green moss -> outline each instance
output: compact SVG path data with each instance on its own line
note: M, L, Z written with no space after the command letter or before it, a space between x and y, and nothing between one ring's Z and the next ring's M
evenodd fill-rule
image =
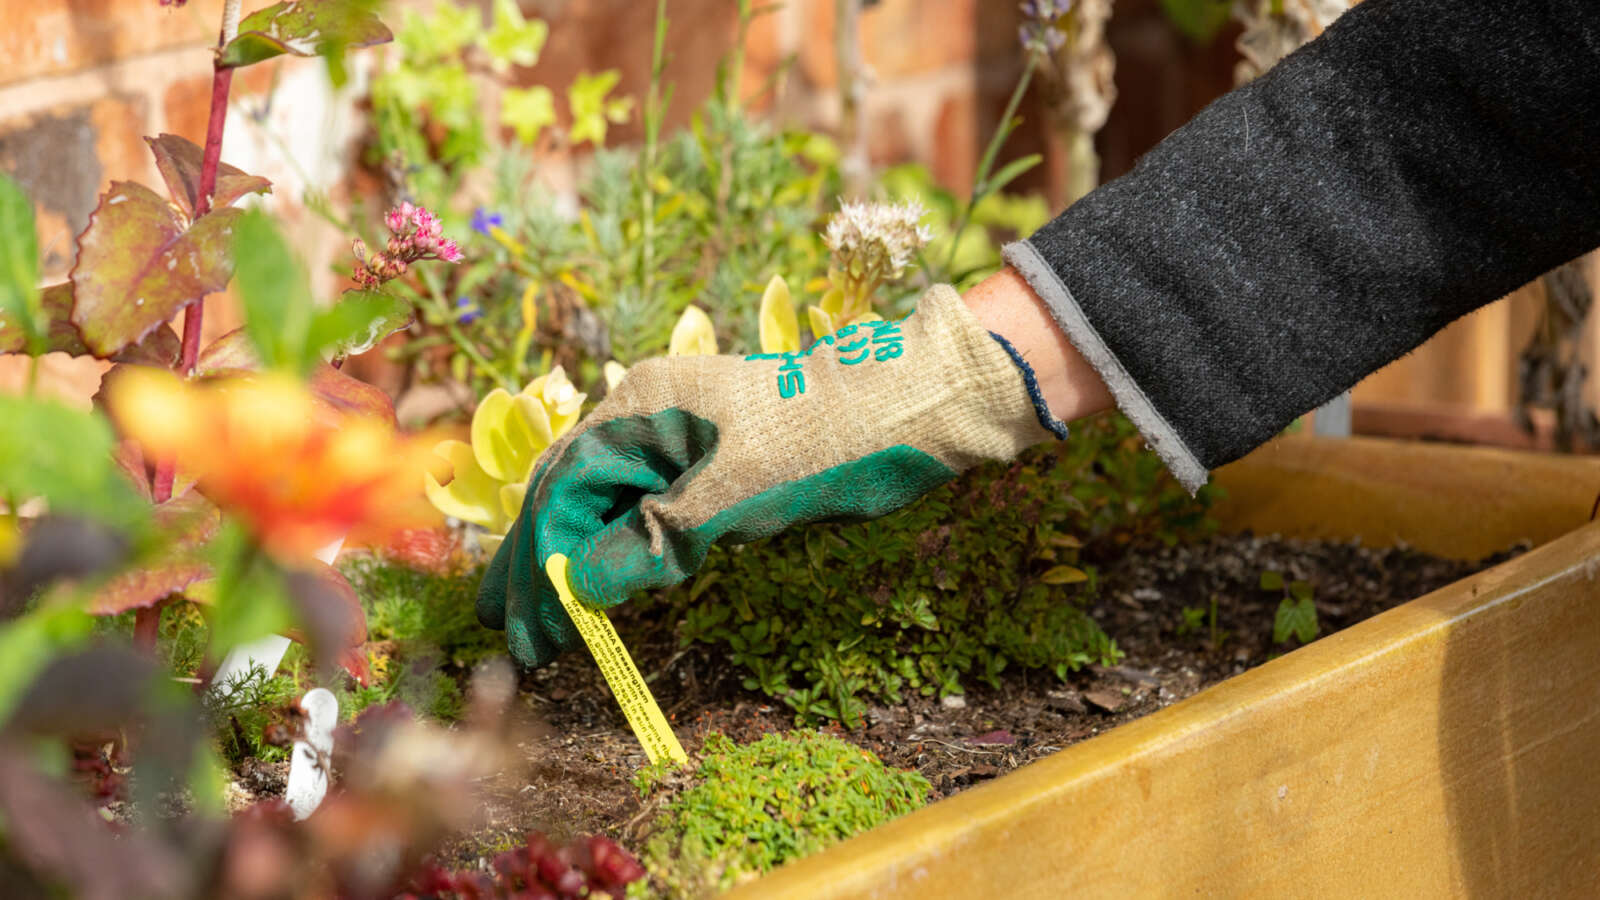
M437 651L442 662L465 670L486 659L504 653L502 634L480 626L475 616L475 601L481 570L454 575L435 574L366 558L356 558L343 565L343 570L362 599L368 616L369 641L393 641L402 649L430 648Z
M709 734L693 783L668 803L649 830L644 859L656 882L672 896L699 896L729 887L741 880L821 849L923 806L931 785L917 772L888 768L873 754L836 737L813 731L794 731L787 734L771 734L742 747L720 733Z
M838 720L853 726L871 703L901 703L908 691L928 696L962 693L971 677L997 686L1000 673L1012 666L1049 671L1061 677L1089 663L1111 664L1121 656L1113 640L1085 613L1096 592L1096 570L1088 560L1151 542L1169 542L1210 529L1207 494L1191 499L1120 415L1080 424L1066 442L1028 452L1014 464L981 466L900 512L866 523L814 525L745 546L715 548L694 582L645 601L667 606L684 643L714 644L747 673L744 683L793 707L799 721Z

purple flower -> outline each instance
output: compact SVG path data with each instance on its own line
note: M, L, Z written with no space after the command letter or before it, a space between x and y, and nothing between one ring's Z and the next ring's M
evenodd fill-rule
M481 318L481 312L473 302L466 296L456 298L455 306L458 311L457 318L458 323L463 325L470 324Z
M471 221L472 229L485 236L491 236L490 227L504 227L504 220L501 214L488 211L482 207L475 208Z
M1019 40L1024 50L1030 53L1053 53L1065 43L1066 37L1061 21L1071 10L1073 0L1025 0L1019 5L1026 21L1019 27Z

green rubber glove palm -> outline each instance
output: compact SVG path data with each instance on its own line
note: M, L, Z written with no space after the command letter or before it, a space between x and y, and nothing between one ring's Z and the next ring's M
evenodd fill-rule
M641 362L594 411L539 459L520 514L487 571L478 596L477 615L486 626L506 629L511 653L525 665L541 666L580 641L544 572L546 559L558 552L570 558L569 581L579 598L608 607L638 591L677 584L697 570L713 543L753 541L798 524L825 520L873 518L897 510L980 460L1008 458L1063 429L1043 412L1025 365L972 316L953 287L931 288L907 319L851 325L797 353L663 358Z

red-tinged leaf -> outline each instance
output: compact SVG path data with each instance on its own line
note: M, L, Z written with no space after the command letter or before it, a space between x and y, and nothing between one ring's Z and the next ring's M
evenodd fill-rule
M369 686L371 682L371 674L364 645L356 647L348 648L340 653L337 664L346 671L362 686Z
M222 335L199 352L195 369L197 374L208 376L230 371L254 371L260 368L259 357L245 329L239 328Z
M172 897L184 894L192 865L171 845L140 829L112 830L83 799L81 792L41 772L31 761L31 754L11 741L0 747L0 814L7 820L7 855L23 864L22 872L11 868L6 878L9 896L70 896L92 900L127 897Z
M80 241L78 261L71 274L74 296L72 319L90 352L106 358L137 342L192 303L225 288L232 273L231 246L232 226L241 211L232 209L217 210L195 221L186 231L177 212L154 191L132 182L115 182L94 212Z
M165 598L213 577L212 567L205 562L190 560L168 561L149 568L131 570L115 576L95 592L86 609L93 615L115 615L130 610L153 606Z
M309 379L310 389L317 398L341 414L362 416L384 422L392 426L398 426L393 403L390 397L381 389L356 379L325 363L319 363L313 370Z
M155 138L144 138L154 154L157 166L175 202L183 211L186 217L193 218L198 205L200 177L203 163L203 148L181 136L164 133ZM268 179L246 173L228 163L220 163L211 206L212 210L228 207L245 195L270 193L272 186Z
M450 530L442 528L403 528L393 533L379 551L387 561L418 570L438 574L451 574L458 570L462 561L462 550L460 542Z
M365 47L393 40L393 34L370 9L371 4L353 0L287 0L257 11L241 21L238 35L221 52L218 64L224 67L241 67L264 61L285 53L300 56L311 56L327 53L341 47Z
M139 342L124 349L112 358L116 363L141 365L159 368L170 369L176 367L180 359L182 347L180 338L170 325L164 323L159 325Z
M397 423L392 399L380 389L350 376L326 363L318 363L313 369L308 380L310 390L329 411L342 415L356 415L375 419L393 425ZM245 330L241 328L223 335L200 352L196 372L207 377L220 377L257 370L260 366L259 358Z
M348 581L336 568L314 561L299 571L288 573L285 582L298 619L303 627L287 631L286 635L308 646L316 658L326 663L339 664L348 649L363 645L368 637L364 611L358 596Z
M40 304L46 327L46 344L43 352L61 352L76 356L88 354L77 327L70 321L73 299L72 285L68 282L40 289ZM26 351L26 336L21 327L8 318L0 322L0 353L17 353Z
M192 489L192 485L180 493L176 489L172 499L156 506L153 517L156 525L177 549L197 549L212 540L220 530L221 520L220 510L197 490Z

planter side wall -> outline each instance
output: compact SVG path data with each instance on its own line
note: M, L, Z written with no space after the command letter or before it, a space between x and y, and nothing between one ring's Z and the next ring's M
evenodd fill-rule
M1592 461L1353 439L1339 442L1285 441L1229 468L1220 479L1233 493L1225 524L1309 536L1407 542L1443 554L1471 558L1525 538L1546 544L1523 556L1347 629L1153 714L768 875L730 895L737 898L1163 896L1591 896L1600 879L1600 777L1593 774L1593 748L1600 745L1600 523L1552 540L1553 533L1586 520L1600 474Z
M1600 879L1600 778L1594 774L1594 748L1600 745L1600 525L1595 525L1241 675L1190 699L774 873L731 897L890 898L1205 896L1591 896Z
M1537 546L1585 524L1600 489L1600 458L1557 455L1367 438L1332 439L1283 438L1214 473L1214 480L1227 494L1214 511L1226 529L1307 538L1345 540L1358 537L1371 546L1387 546L1402 542L1435 555L1460 559L1479 559L1526 539Z

